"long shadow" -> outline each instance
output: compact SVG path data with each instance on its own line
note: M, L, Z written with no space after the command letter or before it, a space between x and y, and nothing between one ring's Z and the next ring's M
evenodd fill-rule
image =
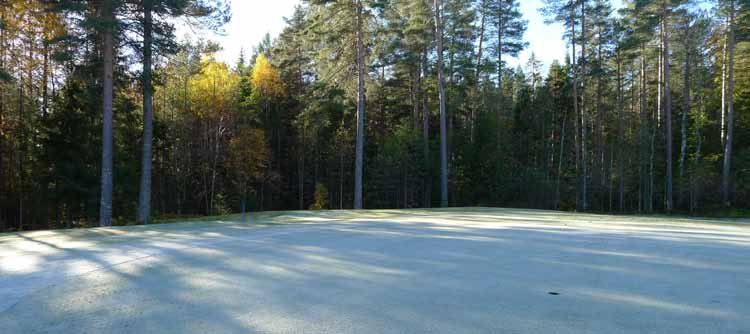
M0 333L34 333L54 328L57 333L99 332L106 333L165 333L332 332L371 333L394 332L545 332L570 333L632 332L735 333L748 324L747 289L741 289L748 275L736 266L706 267L706 260L725 261L725 253L732 251L749 260L747 249L690 234L673 241L663 232L645 231L630 233L550 226L520 227L530 220L518 220L518 225L477 228L430 222L431 215L402 212L368 218L358 214L324 214L318 224L305 224L267 230L252 229L239 223L204 227L194 233L149 232L144 236L112 236L95 244L98 248L128 243L128 249L147 244L153 260L112 266L96 252L66 249L41 240L41 244L108 269L66 280L26 299L0 314ZM458 222L475 219L479 222L492 223L492 219L440 212L438 216ZM641 247L639 257L617 252ZM705 292L718 281L726 285L709 293ZM279 219L295 220L298 214L287 214ZM692 262L680 262L680 256L692 256ZM704 293L687 293L692 289L703 289ZM409 217L402 223L387 222ZM644 312L656 314L644 319ZM617 318L642 320L629 322Z

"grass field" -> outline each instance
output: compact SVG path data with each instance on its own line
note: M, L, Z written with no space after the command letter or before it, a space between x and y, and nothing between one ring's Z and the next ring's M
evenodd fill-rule
M750 224L744 220L594 215L518 209L457 208L433 210L303 211L252 213L243 222L235 215L153 225L0 234L0 333L539 333L748 333L750 316Z

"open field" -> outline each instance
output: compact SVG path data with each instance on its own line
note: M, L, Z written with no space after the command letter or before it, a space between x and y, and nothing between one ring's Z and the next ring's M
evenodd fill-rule
M251 216L249 221L194 222L116 228L0 234L0 333L496 333L750 333L750 223L660 217L606 216L514 209L465 208L445 210L403 210L291 212Z

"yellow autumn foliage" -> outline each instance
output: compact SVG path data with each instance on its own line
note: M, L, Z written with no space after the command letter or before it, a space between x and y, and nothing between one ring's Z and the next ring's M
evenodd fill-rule
M189 80L189 84L192 109L197 115L202 117L230 112L236 105L239 97L238 92L239 77L229 69L225 63L217 62L214 58L209 58L203 61L201 73L193 76Z
M268 60L262 53L257 58L251 74L251 82L256 91L262 99L271 99L283 96L284 94L284 87L278 71Z

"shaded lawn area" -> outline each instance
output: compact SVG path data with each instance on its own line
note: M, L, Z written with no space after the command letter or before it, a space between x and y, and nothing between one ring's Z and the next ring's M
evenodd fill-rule
M746 333L750 322L750 227L739 221L661 217L610 216L517 209L459 208L440 210L300 211L252 214L246 222L237 222L232 216L207 222L200 220L173 224L19 233L0 235L0 333L72 333L93 332L120 333L407 333Z

